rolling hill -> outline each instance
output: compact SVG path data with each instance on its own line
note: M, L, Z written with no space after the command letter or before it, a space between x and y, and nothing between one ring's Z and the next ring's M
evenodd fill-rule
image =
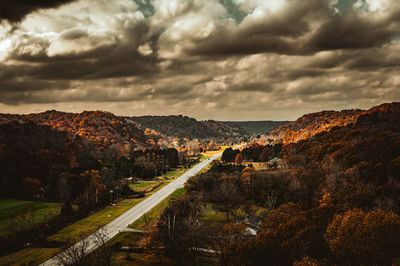
M196 119L180 115L172 115L168 116L148 116L126 117L126 118L139 124L141 129L146 130L147 128L155 130L171 137L175 137L193 139L233 139L231 140L238 139L247 134L245 130L238 126L230 125L222 122L210 120L206 121L197 121Z
M276 140L281 138L284 144L299 142L299 140L306 139L317 134L326 131L328 131L332 128L338 126L345 126L355 122L360 114L364 111L358 109L356 110L330 111L323 111L304 115L295 121L289 123L279 127L270 133L270 138Z
M226 121L222 122L233 127L239 127L245 130L248 135L268 134L273 130L279 127L288 123L290 123L290 121Z

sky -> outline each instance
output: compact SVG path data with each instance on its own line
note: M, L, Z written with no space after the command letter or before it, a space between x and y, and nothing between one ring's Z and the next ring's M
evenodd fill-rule
M158 115L181 114L201 119L230 120L293 120L304 114L323 110L364 109L386 102L400 101L400 1L396 0L44 0L40 1L22 0L1 0L0 5L0 113L25 113L40 112L52 109L71 112L87 110L104 110L120 115Z

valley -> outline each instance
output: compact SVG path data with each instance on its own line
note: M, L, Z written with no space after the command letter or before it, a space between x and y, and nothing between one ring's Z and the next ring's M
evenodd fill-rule
M337 234L338 230L362 230L366 223L377 231L384 223L392 229L375 235L376 239L394 247L397 240L387 237L386 232L396 235L400 224L399 215L398 156L400 104L391 102L365 110L326 111L307 115L262 134L241 129L218 138L211 128L208 135L201 133L194 139L178 130L187 130L186 117L166 117L164 124L159 122L163 117L145 118L146 123L160 123L158 127L144 129L138 121L133 122L98 111L94 113L68 114L53 111L36 115L2 115L0 126L3 190L8 199L2 199L2 243L9 246L1 255L0 264L32 264L53 265L63 263L72 264L121 265L161 263L167 265L174 262L233 265L238 262L254 265L268 258L276 265L303 263L322 265L327 261L361 263L374 259L368 255L362 256L345 246L336 246L335 241L355 241ZM381 246L370 247L367 241L364 247L377 259L377 251L389 261L396 261L398 252ZM346 225L339 219L352 219L353 215L361 217L357 228L342 229ZM14 168L19 159L25 159L24 167ZM367 231L358 233L361 239L370 237ZM171 124L171 120L180 119L185 122ZM5 161L13 152L12 163ZM285 250L290 251L290 256L281 256ZM375 217L374 223L369 224L369 217ZM10 191L16 187L13 200ZM199 128L195 119L188 119ZM345 258L340 251L350 254ZM262 126L270 124L257 122Z

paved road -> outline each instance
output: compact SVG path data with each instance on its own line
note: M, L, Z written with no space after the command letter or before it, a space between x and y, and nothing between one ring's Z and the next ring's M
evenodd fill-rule
M122 231L132 223L140 218L142 215L150 210L166 198L177 189L183 187L185 183L188 179L196 174L214 160L221 156L223 152L221 152L205 160L192 168L178 178L167 185L144 200L139 203L123 214L102 228L102 233L105 233L106 237L106 242L112 238ZM86 238L87 244L86 253L90 253L97 248L95 242L96 238L95 233ZM58 265L60 264L56 256L41 264L42 266ZM83 244L79 241L75 246L80 246Z

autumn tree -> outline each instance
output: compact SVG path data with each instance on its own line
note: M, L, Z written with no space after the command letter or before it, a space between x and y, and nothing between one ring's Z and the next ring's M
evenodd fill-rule
M392 265L393 259L400 259L400 216L390 211L376 210L366 212L359 209L353 209L341 214L336 215L331 223L328 227L326 232L330 250L336 258L338 263L342 264L375 265Z
M211 201L212 201L216 209L226 214L226 221L229 221L229 214L234 212L238 208L239 208L242 203L241 195L240 190L238 185L233 178L226 177L218 186L214 188Z
M266 262L271 265L290 265L295 261L307 256L318 258L327 254L327 250L324 238L322 233L309 216L299 205L292 203L288 203L269 213L264 223L263 223L257 236L239 244L232 245L229 260L228 265L262 265Z
M165 247L165 255L179 262L183 257L189 253L191 249L196 247L196 241L193 241L197 235L195 231L199 228L200 212L200 206L198 200L187 197L182 197L170 202L168 206L163 212L157 224L156 231L151 236L151 242L153 246L157 245Z
M235 158L235 163L237 164L241 164L243 161L243 157L241 153L238 153Z
M207 148L207 150L210 151L215 150L216 146L214 141L212 140L208 143Z
M87 170L82 173L81 172L81 176L84 181L83 181L86 185L86 203L88 207L92 207L97 205L102 202L108 202L110 198L109 199L109 195L108 191L105 186L101 181L101 177L98 170Z
M198 142L194 142L190 144L190 150L194 153L192 154L197 154L201 152L201 148L199 143Z
M215 233L213 244L215 250L219 251L219 264L223 265L228 264L231 258L232 246L234 245L238 245L247 239L246 234L246 224L242 223L237 224L233 222L224 225L222 229Z

